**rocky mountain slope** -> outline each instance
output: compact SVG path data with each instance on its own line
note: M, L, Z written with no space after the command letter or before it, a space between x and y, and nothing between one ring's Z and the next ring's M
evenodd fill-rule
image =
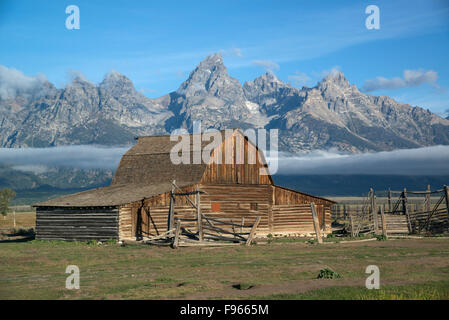
M166 134L180 127L191 129L194 120L201 120L204 128L228 128L232 127L280 129L280 150L296 152L306 150L335 148L350 152L392 150L399 148L410 148L440 144L449 144L449 119L444 119L422 108L399 103L388 97L376 97L361 92L340 73L332 73L312 88L295 88L281 81L273 73L267 73L252 81L245 82L243 86L229 75L220 55L214 54L203 60L180 86L178 90L157 99L150 99L136 91L131 81L119 72L108 73L100 84L96 85L80 77L76 77L66 88L58 89L46 81L37 93L18 92L14 98L0 99L0 147L37 147L74 144L97 144L112 145L133 143L134 137L140 135Z

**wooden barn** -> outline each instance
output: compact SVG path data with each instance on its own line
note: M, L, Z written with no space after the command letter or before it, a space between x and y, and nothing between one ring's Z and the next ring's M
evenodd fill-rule
M171 141L169 136L155 136L139 137L137 144L124 154L110 186L95 189L66 196L35 204L36 210L36 239L82 240L94 240L104 241L112 238L118 240L135 240L162 235L173 227L173 219L183 219L194 224L199 214L209 217L225 218L242 224L253 223L260 216L256 229L257 236L276 235L303 235L315 233L310 203L314 202L321 231L328 234L331 230L331 221L330 208L332 201L275 185L267 167L263 153L239 130L235 129L227 132L210 151L211 156L208 163L193 161L195 154L198 150L193 147L189 149L190 164L174 164L170 156L179 141ZM197 134L183 136L193 145ZM201 141L201 147L210 146L210 141Z

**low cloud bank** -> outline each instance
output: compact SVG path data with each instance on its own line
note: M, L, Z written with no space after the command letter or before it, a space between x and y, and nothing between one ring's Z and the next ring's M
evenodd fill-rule
M0 164L7 165L12 165L15 169L23 171L42 171L44 167L68 167L84 169L116 169L123 154L130 149L127 147L112 147L90 146L80 145L82 146L62 146L46 148L0 148Z
M286 175L330 174L339 174L343 175L356 174L391 175L449 175L449 146L433 146L424 148L412 149L406 149L384 152L355 154L342 154L337 152L317 150L303 155L296 155L281 153L278 158L279 168L277 174Z
M278 153L278 169L277 174L284 175L333 174L340 174L344 175L355 174L396 175L449 175L449 146L435 146L416 149L406 149L387 152L352 154L343 154L336 151L328 151L318 150L303 154L296 154ZM48 148L0 148L0 165L12 165L16 170L27 171L43 171L47 167L67 167L85 169L116 169L122 156L130 147L78 146L59 146Z

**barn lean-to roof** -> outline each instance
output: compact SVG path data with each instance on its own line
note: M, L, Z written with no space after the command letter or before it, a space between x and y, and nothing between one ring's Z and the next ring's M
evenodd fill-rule
M117 206L137 201L163 193L167 192L171 190L171 182L167 182L163 183L142 186L137 184L118 184L77 193L38 203L33 206L37 207L102 207ZM180 187L185 186L181 184Z

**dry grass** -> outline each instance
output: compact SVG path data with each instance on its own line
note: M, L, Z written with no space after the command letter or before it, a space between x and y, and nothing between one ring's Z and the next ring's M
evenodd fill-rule
M27 211L29 212L16 212L15 216L16 222L16 228L30 228L35 226L36 216L35 212L33 211L34 212ZM13 228L14 226L14 213L10 213L6 216L0 216L0 229Z

